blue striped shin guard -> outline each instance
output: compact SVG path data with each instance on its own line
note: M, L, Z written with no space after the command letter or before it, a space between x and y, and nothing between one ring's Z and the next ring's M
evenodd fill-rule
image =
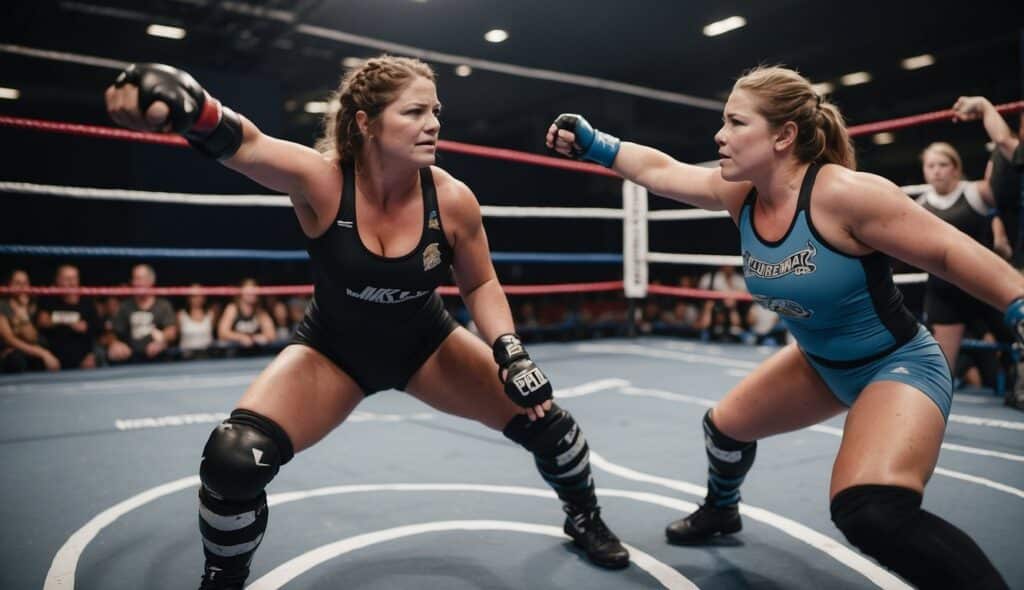
M739 489L752 465L756 454L757 443L736 441L719 431L712 421L710 409L704 416L703 426L706 451L709 462L707 494L707 502L716 507L732 506L738 503L741 498Z

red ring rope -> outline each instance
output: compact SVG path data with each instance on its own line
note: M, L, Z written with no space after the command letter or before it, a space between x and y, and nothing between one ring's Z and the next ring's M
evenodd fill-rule
M40 286L25 288L13 288L0 285L0 295L27 293L31 295L53 296L58 295L77 294L83 296L131 296L138 295L183 296L198 294L213 296L236 296L243 290L238 286L195 286L143 287L117 286L87 287L66 287ZM600 282L540 285L503 285L504 291L510 295L526 295L618 291L623 291L623 281L606 281ZM309 295L313 293L313 285L277 285L250 287L251 291L259 295ZM440 295L459 295L458 287L453 286L442 286L437 290Z

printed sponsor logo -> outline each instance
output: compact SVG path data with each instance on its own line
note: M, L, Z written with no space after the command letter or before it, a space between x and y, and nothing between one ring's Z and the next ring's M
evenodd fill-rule
M767 279L776 279L792 274L798 276L813 273L816 269L813 259L816 254L816 249L812 243L808 242L807 248L793 253L780 262L772 263L757 259L748 251L743 252L744 277L754 276Z
M427 290L410 291L394 288L383 288L367 286L360 291L355 291L351 289L346 289L346 294L354 298L372 303L387 304L395 304L423 297L431 292Z

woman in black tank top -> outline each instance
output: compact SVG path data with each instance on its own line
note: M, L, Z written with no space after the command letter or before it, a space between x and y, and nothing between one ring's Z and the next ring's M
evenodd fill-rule
M237 345L244 349L250 349L263 347L274 341L275 331L273 322L267 312L260 303L259 295L255 291L257 284L254 279L248 278L241 282L241 292L235 300L227 305L218 323L217 336L220 341Z
M387 388L402 389L439 410L478 421L501 432L533 453L537 468L565 505L564 531L599 565L615 568L628 566L629 553L602 521L589 465L588 445L571 414L551 402L552 385L529 357L515 333L509 305L494 271L478 202L470 189L434 164L440 126L440 108L431 68L419 60L380 56L347 73L335 97L339 109L328 115L319 151L264 135L256 126L210 97L188 74L167 66L139 64L128 67L107 92L108 109L116 122L138 129L159 130L169 125L183 133L193 146L268 188L288 194L308 243L316 292L293 341L249 387L232 416L212 433L203 452L200 523L207 563L202 588L241 588L266 526L266 485L293 454L312 445L345 420L365 395ZM451 274L485 342L454 323L433 290Z
M999 218L993 215L994 200L988 180L972 182L962 180L962 161L956 149L948 143L937 142L929 145L921 154L923 175L930 188L916 200L924 208L990 250L994 250L997 239L1005 242L1005 232ZM1012 336L1004 326L999 312L935 275L929 275L925 290L924 307L926 321L943 351L950 367L955 369L966 325L981 324L989 332L1006 341L1012 341Z

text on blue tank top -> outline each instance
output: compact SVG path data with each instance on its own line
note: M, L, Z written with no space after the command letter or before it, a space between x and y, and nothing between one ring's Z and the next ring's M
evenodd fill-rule
M777 241L763 240L752 225L756 193L752 190L741 210L739 224L744 277L749 291L758 303L778 313L803 350L819 360L854 361L875 357L903 344L917 333L917 322L902 305L902 295L893 283L888 258L878 252L860 257L848 255L833 248L817 233L810 218L810 195L819 166L813 164L805 174L795 215L786 234Z
M359 237L355 203L355 167L347 163L343 168L343 188L339 210L334 224L321 236L307 242L314 275L315 303L329 318L362 323L377 321L402 322L424 306L437 287L449 280L453 251L443 231L433 178L429 167L420 171L423 211L420 239L416 247L405 255L394 257L381 256L367 249Z

